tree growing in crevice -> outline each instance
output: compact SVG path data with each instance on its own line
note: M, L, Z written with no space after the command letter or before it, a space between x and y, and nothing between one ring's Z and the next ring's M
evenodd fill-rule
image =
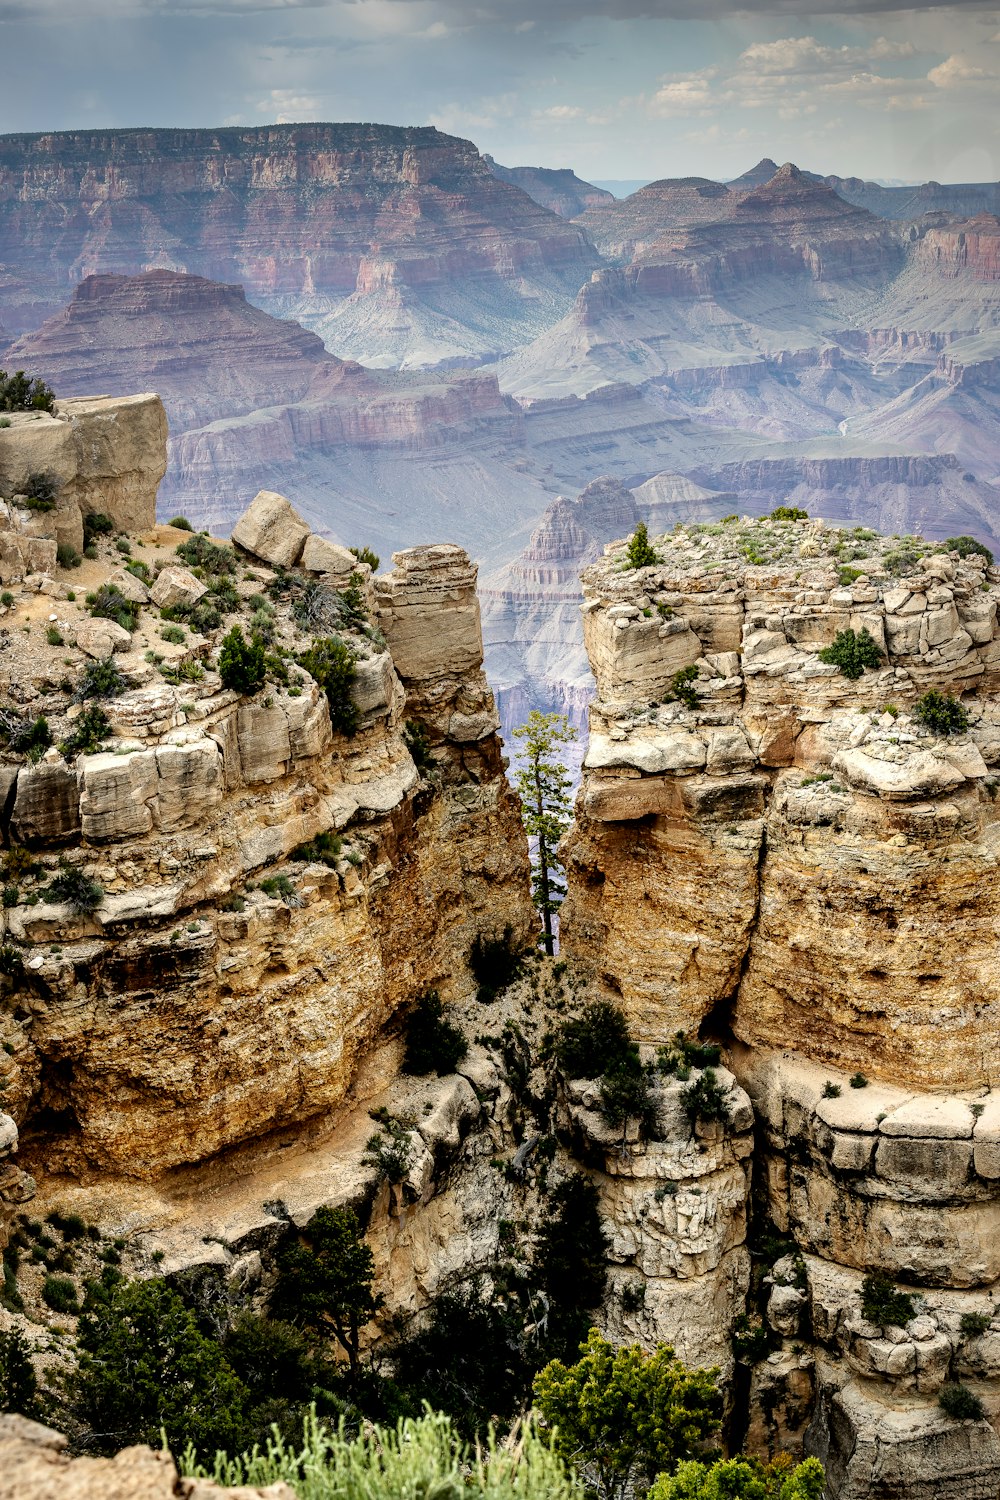
M550 956L554 954L555 938L553 919L567 890L562 875L563 866L557 852L558 844L570 825L572 810L570 794L571 778L559 755L559 747L576 740L576 732L565 715L532 710L526 722L512 732L515 740L523 742L520 767L515 775L515 789L520 800L524 824L532 851L532 887L534 903L542 916L545 952Z

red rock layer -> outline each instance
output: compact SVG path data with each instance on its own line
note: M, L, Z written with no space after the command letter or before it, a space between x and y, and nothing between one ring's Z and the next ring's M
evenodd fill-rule
M1000 281L1000 219L993 214L983 213L970 219L940 227L929 228L920 238L914 253L918 262L935 270L943 276L956 277L967 275L979 281Z
M159 265L245 285L250 296L346 296L354 290L362 263L376 251L379 261L405 261L424 284L462 274L515 278L527 269L549 270L577 285L596 260L584 235L493 174L473 144L425 127L312 124L211 130L108 130L0 137L0 262L22 276L51 308L62 304L66 287L94 272L132 272ZM31 326L26 311L20 321L7 317L10 328Z

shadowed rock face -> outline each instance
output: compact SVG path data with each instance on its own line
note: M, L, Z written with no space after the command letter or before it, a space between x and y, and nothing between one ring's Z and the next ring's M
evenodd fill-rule
M37 325L39 304L55 311L72 283L91 273L132 273L157 265L244 285L249 296L273 309L294 307L306 319L323 320L355 293L363 300L342 325L324 327L326 340L342 354L386 351L388 363L397 362L388 331L372 329L368 293L379 292L378 320L408 290L418 305L429 299L427 317L414 337L442 343L444 325L433 309L434 289L449 288L453 299L464 284L506 307L511 320L534 317L528 299L569 297L597 258L582 233L493 175L473 144L428 129L359 125L297 125L245 129L70 132L0 138L0 262L28 288L10 298L4 320L13 331ZM483 328L471 331L465 353L490 348Z
M533 167L504 167L487 154L484 158L495 176L522 189L535 201L566 219L572 219L593 207L614 202L614 194L582 180L570 169L552 169Z

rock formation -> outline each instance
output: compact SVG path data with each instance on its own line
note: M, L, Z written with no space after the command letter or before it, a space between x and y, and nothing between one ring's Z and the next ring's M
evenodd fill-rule
M946 1477L970 1494L992 1495L1000 1478L1000 1368L992 1319L1000 1266L992 1250L998 1236L995 878L1000 570L912 538L879 539L870 530L834 531L815 521L734 522L687 527L657 541L659 564L628 570L620 543L584 572L584 629L597 689L575 827L566 842L570 892L561 920L564 954L589 967L649 1044L701 1029L729 1041L727 1063L751 1098L758 1121L756 1231L789 1235L790 1256L771 1271L763 1299L771 1353L751 1371L751 1438L763 1444L799 1444L822 1457L837 1500L937 1494ZM861 1281L879 1271L912 1296L910 1315L878 1326L862 1317ZM869 631L878 661L852 679L821 654L842 631ZM971 1426L949 1420L936 1399L945 1381L960 1380L980 1394L989 1418ZM955 695L963 711L947 736L916 711L927 692ZM687 703L684 672L691 668L695 697Z
M244 285L250 297L274 313L293 313L321 333L333 352L369 362L425 365L505 350L559 314L597 258L581 232L495 176L473 145L426 127L309 124L203 130L107 130L7 136L0 139L0 263L26 284L5 306L4 321L15 332L37 326L39 305L56 312L72 282L92 273L133 273L157 266ZM443 287L449 289L447 312L437 305Z
M166 416L157 395L137 395L119 399L83 398L59 401L53 414L38 412L13 415L0 435L0 495L23 498L30 475L50 475L58 488L55 507L22 517L21 532L41 537L52 536L79 549L83 543L83 517L98 512L108 516L118 530L146 530L154 523L157 489L166 469Z
M573 219L592 208L615 201L613 193L582 180L570 169L555 169L531 167L503 167L487 154L483 158L495 176L522 189L529 197L563 218Z

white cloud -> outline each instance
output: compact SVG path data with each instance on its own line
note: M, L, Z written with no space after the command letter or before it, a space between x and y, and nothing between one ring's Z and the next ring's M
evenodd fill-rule
M712 81L717 71L714 66L700 71L683 74L664 75L659 81L659 85L649 104L649 112L658 117L670 117L704 113L712 101Z
M853 70L869 62L911 58L916 53L911 42L897 43L880 36L868 47L847 46L835 47L820 43L812 36L784 38L773 42L754 43L740 55L737 70L750 74L791 76L796 75L820 75Z
M578 119L583 117L585 113L584 109L578 106L564 105L557 105L539 109L533 111L534 118L558 121L569 121Z
M967 57L961 54L953 54L940 64L930 70L927 75L928 80L937 88L942 89L954 88L996 79L997 74L972 64Z
M323 118L323 112L320 100L314 96L298 93L292 89L272 89L265 97L256 103L255 108L258 113L279 124L307 122Z

